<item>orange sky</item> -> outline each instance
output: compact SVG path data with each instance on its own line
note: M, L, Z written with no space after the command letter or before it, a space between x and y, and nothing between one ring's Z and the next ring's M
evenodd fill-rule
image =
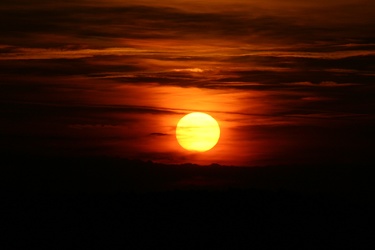
M284 1L197 1L177 0L128 2L124 1L42 1L4 0L0 5L0 83L1 113L4 119L0 135L3 139L0 148L11 153L20 153L62 155L105 155L173 163L191 162L200 164L253 165L285 164L323 162L365 162L371 155L369 135L374 124L375 36L375 5L373 1L323 1L303 2L294 0ZM216 148L202 154L192 154L179 147L173 134L178 118L191 111L205 111L220 121L222 136Z

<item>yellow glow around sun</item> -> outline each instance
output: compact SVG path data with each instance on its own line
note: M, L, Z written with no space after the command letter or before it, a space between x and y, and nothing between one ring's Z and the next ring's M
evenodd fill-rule
M218 122L214 118L207 114L199 112L194 112L187 115L180 119L177 125L176 132L176 137L179 143L183 148L187 150L192 151L204 152L209 150L214 147L217 143L219 139L220 135L220 128Z

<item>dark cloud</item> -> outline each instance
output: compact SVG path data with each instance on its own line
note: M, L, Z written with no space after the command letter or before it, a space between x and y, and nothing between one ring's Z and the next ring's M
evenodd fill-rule
M154 132L156 133L151 133L150 136L167 136L169 135L164 133L160 133Z
M94 58L70 59L56 59L34 60L0 60L0 74L2 75L45 76L59 76L82 75L87 75L105 72L134 72L143 68L133 64L127 64L121 63L119 59L115 57L99 57ZM116 60L116 64L112 63ZM107 62L112 62L111 65Z
M0 41L4 44L16 44L20 46L61 46L80 43L89 43L93 46L103 46L103 44L88 40L87 38L115 39L119 38L134 39L207 39L211 38L230 39L238 39L244 43L269 42L276 43L299 42L297 43L319 44L319 42L326 42L336 44L348 43L352 40L362 41L370 38L373 30L371 24L365 28L353 22L352 26L348 24L344 27L340 24L329 24L300 21L300 16L293 16L289 17L258 13L251 10L240 12L195 12L168 7L146 6L87 6L83 7L71 5L67 7L56 8L51 5L41 6L37 9L15 8L2 11L0 18L1 28L4 35ZM69 41L59 41L58 35L74 38ZM37 35L44 35L46 40L40 39ZM39 40L28 40L33 37ZM115 43L108 39L107 43ZM52 39L47 39L48 34ZM53 36L57 36L53 42Z
M86 153L109 152L124 149L126 155L165 162L188 161L195 157L174 152L171 148L147 146L158 140L168 141L173 129L167 116L176 118L193 106L215 112L230 124L239 116L236 126L225 129L239 133L238 139L229 138L232 147L249 143L250 138L271 145L269 153L259 153L264 159L271 159L270 155L286 160L295 153L302 159L325 157L338 160L341 153L348 155L356 147L353 160L368 154L370 145L365 136L374 120L375 42L375 19L370 15L372 3L361 6L352 2L324 4L287 2L284 6L272 1L267 6L254 0L253 5L238 1L244 8L225 8L221 0L211 8L201 8L176 1L167 1L156 4L146 0L135 4L98 1L43 1L4 0L0 7L0 88L2 127L2 150L29 150L39 147L40 151L73 153L81 148ZM199 92L184 96L192 89L199 89L208 99L199 97ZM279 7L291 5L295 3L295 10ZM250 159L251 152L242 157ZM350 130L354 131L351 136L346 136Z

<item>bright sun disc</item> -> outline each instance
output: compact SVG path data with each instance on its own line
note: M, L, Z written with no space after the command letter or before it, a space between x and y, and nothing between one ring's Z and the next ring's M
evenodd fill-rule
M204 152L209 150L214 147L217 143L219 139L220 135L220 128L218 122L214 118L207 114L199 112L194 112L184 116L184 117L180 119L177 125L176 132L176 137L178 142L183 148L187 150L192 151Z

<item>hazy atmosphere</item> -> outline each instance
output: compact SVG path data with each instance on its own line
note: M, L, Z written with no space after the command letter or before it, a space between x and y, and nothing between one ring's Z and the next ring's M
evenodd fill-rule
M374 218L375 64L375 0L266 0L54 0L0 0L0 223L0 249L118 249L196 249L202 245L207 249L369 249L374 245Z
M10 153L43 156L111 156L167 163L184 163L238 165L269 165L366 162L372 158L373 138L372 133L375 123L375 73L375 6L373 1L360 0L303 2L294 0L282 1L185 1L181 0L143 1L41 1L3 0L0 7L0 48L1 150ZM176 141L175 132L177 121L186 114L195 111L207 112L217 120L221 129L221 136L217 146L205 153L192 153L181 148Z

